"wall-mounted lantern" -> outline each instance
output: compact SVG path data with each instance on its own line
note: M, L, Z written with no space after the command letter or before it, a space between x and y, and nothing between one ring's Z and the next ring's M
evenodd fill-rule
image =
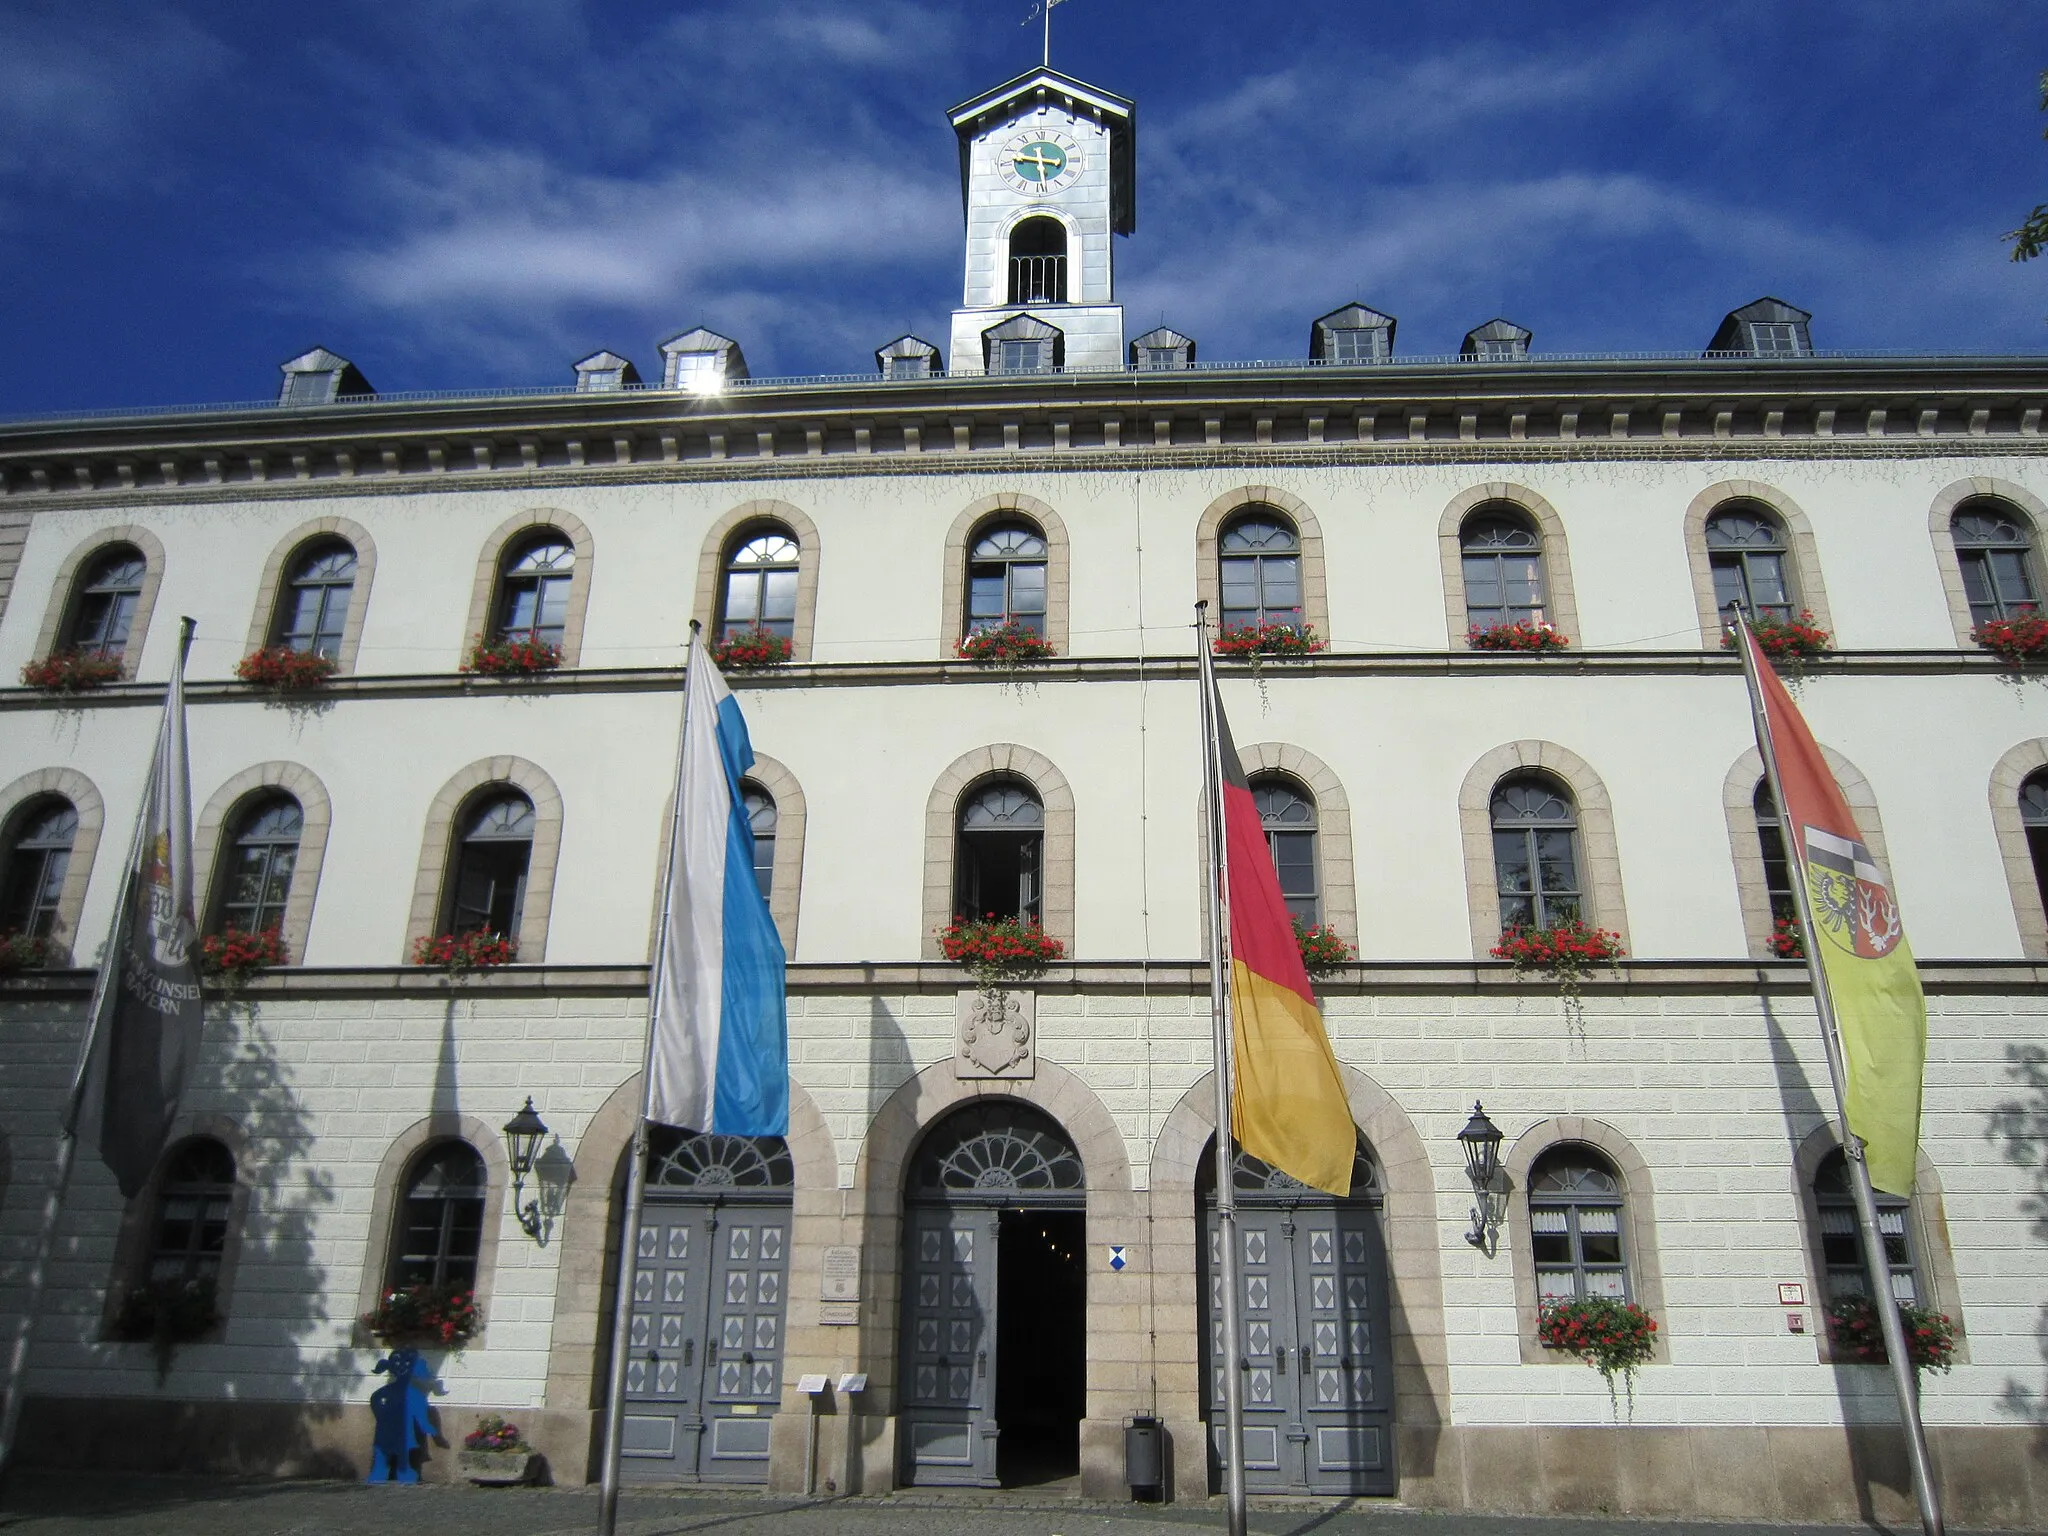
M513 1203L520 1225L530 1238L540 1242L543 1229L543 1219L538 1199L520 1205L524 1179L532 1173L542 1143L548 1134L548 1128L537 1113L530 1095L523 1108L502 1128L510 1153L510 1164L514 1182Z
M1481 1104L1475 1101L1474 1111L1466 1126L1458 1135L1466 1160L1466 1169L1477 1203L1471 1213L1472 1226L1465 1239L1490 1258L1497 1252L1497 1240L1505 1209L1505 1191L1498 1187L1499 1157L1503 1134L1486 1115Z

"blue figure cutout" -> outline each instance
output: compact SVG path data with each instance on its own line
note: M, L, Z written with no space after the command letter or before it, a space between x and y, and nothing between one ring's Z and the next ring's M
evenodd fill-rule
M370 1403L375 1424L371 1470L366 1482L419 1483L419 1475L411 1453L435 1433L426 1393L433 1380L431 1368L415 1349L400 1346L374 1364L374 1373L390 1373L392 1380L371 1394Z

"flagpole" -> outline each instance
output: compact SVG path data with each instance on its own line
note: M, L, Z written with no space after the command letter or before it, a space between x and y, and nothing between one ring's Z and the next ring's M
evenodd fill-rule
M1210 997L1212 1016L1216 1129L1214 1163L1220 1264L1223 1358L1220 1364L1224 1390L1226 1436L1224 1455L1228 1536L1245 1536L1247 1517L1242 1457L1243 1397L1239 1312L1232 1103L1233 1056L1228 981L1228 880L1220 736L1216 719L1216 686L1206 615L1207 601L1195 604L1211 883L1209 910Z
M1846 1072L1831 989L1818 952L1803 840L1792 825L1763 694L1751 650L1753 635L1741 604L1733 605L1743 671L1750 698L1755 731L1773 801L1779 811L1782 840L1793 868L1792 891L1801 927L1802 943L1821 1030L1865 1261L1866 1278L1882 1332L1907 1446L1913 1486L1925 1536L1943 1536L1943 1520L1919 1407L1916 1378L1899 1309L1892 1292L1890 1268L1861 1141L1848 1126Z
M128 891L139 857L142 838L162 764L164 733L161 726L137 812L121 883L117 891L114 918L95 981L72 1086L66 1098L51 1184L48 1190L26 1280L26 1293L10 1350L0 1422L0 1491L4 1491L13 1463L13 1457L25 1396L25 1375L34 1326L38 1318L60 1220L75 1162L79 1103L100 1025L102 1000L114 965L123 951L122 933L129 911ZM182 700L181 678L197 624L186 616L182 619L174 685L167 688L166 713Z
M690 713L689 673L701 624L691 620L683 687L684 703L675 777L668 855L663 871L662 892L648 995L648 1018L643 1048L641 1101L632 1141L615 1283L616 1296L608 1379L598 1528L599 1536L615 1536L619 1496L625 1390L639 1227L644 1206L649 1119L654 1093L653 1054L656 1008L664 973L676 864L681 855L684 755L680 744L688 740Z

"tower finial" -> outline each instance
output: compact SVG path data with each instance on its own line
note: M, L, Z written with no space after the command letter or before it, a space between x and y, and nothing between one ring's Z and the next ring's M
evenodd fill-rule
M1028 26L1032 20L1043 19L1043 44L1042 63L1045 68L1050 68L1050 14L1052 9L1066 0L1036 0L1033 9L1027 16L1022 24Z

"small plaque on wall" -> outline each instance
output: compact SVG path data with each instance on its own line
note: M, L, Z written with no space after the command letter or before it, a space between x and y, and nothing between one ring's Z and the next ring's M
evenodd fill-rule
M850 1245L827 1246L822 1252L820 1297L827 1301L857 1302L860 1297L860 1249Z
M822 1301L819 1306L819 1324L823 1326L857 1326L859 1322L859 1303L855 1301Z

